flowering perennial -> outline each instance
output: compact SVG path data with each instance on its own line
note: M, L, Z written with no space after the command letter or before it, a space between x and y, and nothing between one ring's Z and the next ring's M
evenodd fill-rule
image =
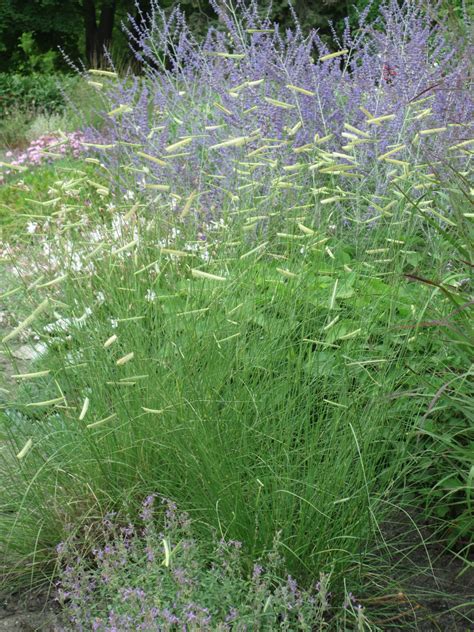
M430 189L431 164L440 170L455 162L463 165L469 150L473 114L468 59L473 47L469 42L449 46L442 28L433 24L421 1L384 0L375 23L367 23L368 8L359 15L359 28L353 33L348 22L333 54L314 30L305 36L296 21L294 29L284 32L261 13L257 3L238 0L234 9L211 0L221 26L210 28L203 43L197 44L179 8L167 16L153 0L150 15L131 19L127 32L137 59L142 63L146 77L99 77L111 104L106 115L109 139L106 145L93 130L88 130L104 163L120 165L119 176L125 189L131 184L149 196L168 200L170 209L182 216L194 213L209 219L228 209L260 209L268 214L278 198L280 206L310 205L323 211L326 203L348 213L358 192L364 190L367 216L374 215L387 189L418 169Z

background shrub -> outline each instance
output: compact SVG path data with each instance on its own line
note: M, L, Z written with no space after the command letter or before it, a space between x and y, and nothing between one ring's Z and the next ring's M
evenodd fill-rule
M78 81L77 77L51 73L46 74L34 73L25 75L21 74L0 73L0 116L4 117L19 110L25 113L38 112L53 114L62 112L66 105L65 92L72 90Z
M446 192L456 210L449 222L436 226L440 242L450 249L452 255L443 268L420 268L419 273L407 280L420 284L424 291L418 295L420 299L428 293L443 295L443 301L430 302L422 323L415 329L421 337L437 340L431 358L431 370L425 386L430 398L416 426L414 450L417 465L414 490L421 499L430 522L442 524L448 544L469 564L473 544L471 536L474 519L474 409L472 395L474 384L474 368L472 361L474 350L473 307L473 261L469 246L474 240L473 224L469 218L472 214L463 210L474 208L467 191L465 179L454 171L450 185L446 184Z

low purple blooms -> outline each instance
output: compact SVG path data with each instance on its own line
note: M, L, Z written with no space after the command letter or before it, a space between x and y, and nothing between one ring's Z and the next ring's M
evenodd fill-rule
M65 630L93 630L97 632L154 631L183 631L187 632L245 630L308 630L325 625L331 613L327 589L330 575L322 575L317 589L304 590L291 575L284 581L284 562L279 550L279 538L275 538L274 547L262 562L256 562L250 575L243 569L242 542L215 538L213 547L205 548L193 539L190 517L178 511L175 503L167 500L155 504L156 496L148 496L142 505L142 525L136 528L123 527L118 515L109 514L102 522L102 546L93 550L93 558L81 555L81 542L73 537L57 546L62 571L57 587L57 598L62 607ZM169 543L170 557L164 557L163 540Z

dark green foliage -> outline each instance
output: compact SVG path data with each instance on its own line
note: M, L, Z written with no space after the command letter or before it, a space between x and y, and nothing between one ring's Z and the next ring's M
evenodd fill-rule
M472 527L474 520L474 410L472 399L474 384L471 362L474 349L474 338L472 324L473 301L468 298L467 292L459 291L452 295L461 304L443 319L438 317L426 324L439 333L440 345L432 360L433 376L431 381L432 397L427 404L425 414L420 418L416 442L418 466L417 485L425 504L427 515L445 521L448 545L460 548L462 558L468 561L472 546Z
M29 49L34 56L51 52L56 55L54 62L57 68L66 67L58 48L60 46L68 55L77 56L81 48L82 24L82 18L80 8L81 3L73 1L64 2L56 0L38 0L26 2L22 0L1 0L0 5L0 71L10 71L14 69L24 71L34 70L29 63L29 53L21 45L21 39L24 34L31 33L33 44L33 49Z
M473 300L473 261L467 245L474 241L472 222L469 218L472 203L463 191L465 185L461 174L453 174L460 190L445 197L457 211L449 225L440 224L430 219L439 236L439 243L452 250L452 259L435 274L432 265L411 278L426 290L418 295L420 307L429 292L442 298L436 301L431 300L423 321L417 325L418 335L431 341L431 349L429 378L422 379L423 387L428 395L424 413L418 421L414 444L417 466L415 482L417 496L422 498L428 518L444 521L449 546L457 548L462 559L468 560L472 551L472 526L474 522L474 409L472 394L474 387L472 358L474 353Z
M114 60L127 65L132 61L128 45L122 31L122 23L128 22L128 15L138 16L134 0L41 0L26 2L19 0L3 0L0 4L0 71L48 71L54 68L64 70L68 67L59 47L71 58L87 60L88 64L101 64L104 45L112 49ZM321 0L315 3L304 0L276 0L272 2L261 0L262 12L270 10L271 17L285 28L294 26L293 14L297 16L303 30L318 29L321 35L331 39L331 23L339 34L344 28L344 17L349 16L351 22L355 25L357 13L367 7L369 0ZM208 0L183 0L179 3L198 39L205 34L210 24L219 22ZM435 12L432 2L427 4L427 9L433 13L433 19L444 23L448 21L453 33L459 32L463 22L462 0L445 0ZM370 4L368 20L376 19L379 11L380 0L373 0ZM178 3L174 0L162 0L159 4L165 11L170 10ZM139 5L145 14L149 9L151 0L140 0Z
M0 117L6 116L9 112L20 110L24 112L33 110L38 111L45 111L49 113L60 112L65 106L64 91L70 90L77 81L76 77L69 77L59 74L49 74L35 73L27 75L0 73Z
M136 16L137 12L134 0L46 0L27 2L20 0L3 0L0 4L0 71L17 71L26 72L48 70L53 66L58 69L67 69L67 65L59 47L72 59L87 59L89 63L101 63L94 57L101 56L104 45L113 49L115 59L130 60L129 50L120 25L128 20L128 15ZM294 26L291 4L304 29L315 28L330 36L329 20L333 22L337 30L342 30L344 17L355 13L350 0L327 0L315 3L304 0L277 0L271 4L271 17L285 27ZM208 0L182 0L180 4L197 36L202 36L212 22L217 23L217 18ZM170 10L178 3L173 0L164 0L159 3L163 9ZM150 4L150 0L140 0L140 7L146 14ZM270 3L266 1L261 3L262 11L268 10ZM366 0L360 0L356 4L362 7L366 5ZM378 7L378 1L373 4Z

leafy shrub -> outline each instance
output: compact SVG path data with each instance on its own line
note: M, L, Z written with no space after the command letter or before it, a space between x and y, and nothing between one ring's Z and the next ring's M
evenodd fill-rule
M54 72L55 67L55 63L58 53L51 49L43 53L39 51L39 48L35 40L33 32L23 32L19 39L19 47L23 52L25 59L19 63L18 70L24 74L31 72L38 72L44 75L48 75Z
M423 452L419 457L421 490L426 504L427 514L443 520L449 546L461 549L461 556L468 563L473 545L471 535L474 522L474 409L472 399L473 385L472 358L474 347L474 338L472 328L472 298L464 295L465 300L449 315L442 337L445 347L442 367L437 367L438 376L432 385L438 387L420 423L418 434ZM463 299L463 292L457 296Z
M97 94L84 82L75 76L34 74L25 76L19 75L0 74L0 147L11 149L23 149L30 143L35 141L41 136L60 132L73 133L86 125L94 124L99 130L101 123L95 112L98 102Z
M65 132L70 130L70 118L66 112L50 114L38 114L31 122L28 128L27 136L30 143L38 139L42 136L50 134L56 134L60 131Z
M27 138L31 120L31 114L20 110L0 119L0 147L5 148L11 148L20 147L27 143L26 137Z
M5 117L14 112L20 110L25 113L38 112L57 113L62 111L66 106L64 92L71 89L78 82L77 77L51 73L45 74L35 73L24 75L18 74L0 73L0 116Z
M443 297L443 301L430 302L422 323L416 329L419 336L432 337L438 342L432 354L430 377L426 385L431 398L417 425L415 451L418 464L415 495L421 494L428 517L443 520L449 546L456 547L465 561L469 560L472 546L471 532L474 521L474 410L472 401L474 336L472 313L474 304L472 299L473 263L467 244L472 243L474 237L469 212L463 213L464 209L472 209L472 204L465 190L465 184L460 174L453 174L453 180L457 185L457 191L446 185L457 212L448 223L437 227L439 237L451 250L452 256L443 270L441 279L434 277L432 269L411 279Z

